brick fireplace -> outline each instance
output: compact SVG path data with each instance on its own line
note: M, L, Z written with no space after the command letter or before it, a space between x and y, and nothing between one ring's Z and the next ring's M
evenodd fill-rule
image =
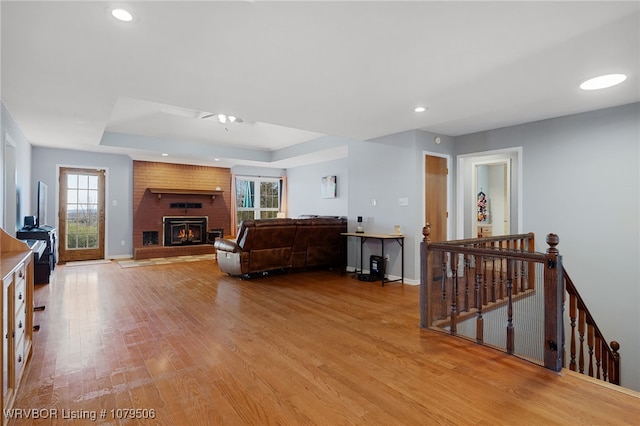
M133 255L134 259L215 253L208 235L214 230L230 231L230 208L231 202L230 179L230 169L213 167L139 161L133 161L133 168Z

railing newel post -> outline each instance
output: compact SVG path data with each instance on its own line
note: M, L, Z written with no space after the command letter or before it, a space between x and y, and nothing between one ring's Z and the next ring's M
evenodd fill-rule
M547 250L545 258L544 283L545 315L545 336L544 363L545 367L558 372L562 369L563 337L563 329L562 304L564 288L562 276L562 259L556 246L558 245L559 239L557 235L549 233L546 240L549 246Z
M617 341L611 341L610 347L612 351L612 357L609 376L610 378L610 383L617 385L620 385L620 357L619 353L620 345Z
M429 248L430 242L430 224L426 223L422 230L423 240L420 245L421 266L420 283L420 328L426 328L431 326L431 314L429 305L430 301L429 294L431 287L431 277L433 272L431 267L432 263L433 252Z

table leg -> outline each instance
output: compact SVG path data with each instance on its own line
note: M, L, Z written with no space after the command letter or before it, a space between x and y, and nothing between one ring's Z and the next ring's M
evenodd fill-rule
M402 240L396 240L400 243L401 247L401 263L402 261L401 268L401 282L404 283L404 241Z
M386 273L386 267L387 267L386 263L386 259L384 255L384 239L381 239L381 256L383 264L382 270L381 285L384 286L385 277Z
M360 238L360 264L361 270L360 268L360 273L363 273L363 244L365 239L361 237Z

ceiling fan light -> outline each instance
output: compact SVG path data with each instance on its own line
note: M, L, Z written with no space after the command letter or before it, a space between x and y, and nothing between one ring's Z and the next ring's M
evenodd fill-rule
M227 116L223 114L218 114L218 116L217 116L220 123L225 124L226 124L227 120Z
M608 74L589 79L581 84L580 88L584 90L595 90L602 89L614 86L623 82L627 77L623 74Z
M236 117L234 116L228 116L228 119L230 123L234 123L236 121Z
M110 12L114 18L124 22L131 22L133 19L133 15L129 12L127 10L121 9L114 9Z

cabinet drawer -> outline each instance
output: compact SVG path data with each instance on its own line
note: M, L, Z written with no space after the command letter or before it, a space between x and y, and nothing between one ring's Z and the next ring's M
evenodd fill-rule
M24 354L24 332L23 335L18 338L14 341L14 366L16 385L20 380L22 372L24 368L25 363Z
M24 282L26 275L26 267L24 263L21 263L16 270L16 280L23 280Z
M26 317L25 306L23 302L22 308L16 312L15 316L14 331L14 341L18 341L25 334L26 326Z
M25 303L26 293L26 287L24 275L23 274L23 278L19 278L19 272L16 276L16 280L14 286L14 292L15 302L14 306L17 314L18 308L20 305Z

